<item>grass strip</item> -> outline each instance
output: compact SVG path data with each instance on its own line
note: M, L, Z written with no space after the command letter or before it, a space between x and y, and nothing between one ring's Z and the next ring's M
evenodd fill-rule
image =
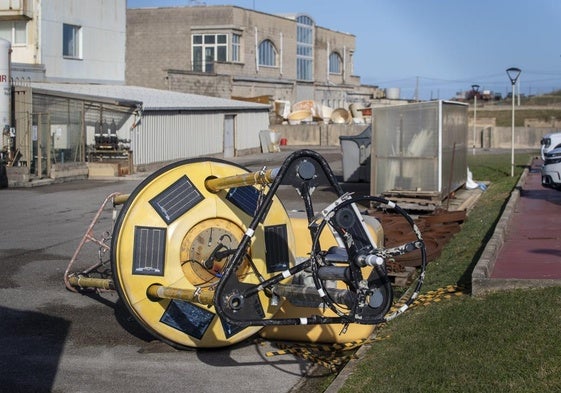
M381 333L391 337L373 345L359 362L341 392L519 392L561 391L561 337L559 330L561 319L561 287L500 292L478 300L469 296L456 297L424 307L416 307L385 326ZM483 154L468 157L468 164L477 181L489 180L491 184L470 213L460 232L451 239L438 259L429 264L424 292L451 285L470 286L472 270L494 229L522 170L529 162L531 155L525 154L516 155L516 176L510 178L510 154Z

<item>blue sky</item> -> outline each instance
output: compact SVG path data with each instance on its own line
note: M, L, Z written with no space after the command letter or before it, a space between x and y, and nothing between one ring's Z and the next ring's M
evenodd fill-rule
M521 94L541 94L561 89L561 0L371 0L244 0L128 0L128 7L188 6L196 4L217 5L229 4L272 14L303 13L310 15L319 26L356 35L356 46L354 70L364 84L377 85L384 88L400 87L402 98L413 98L418 81L420 99L452 98L456 92L470 89L472 84L479 84L481 90L486 89L506 94L512 90L505 69L516 66L522 70L519 81Z

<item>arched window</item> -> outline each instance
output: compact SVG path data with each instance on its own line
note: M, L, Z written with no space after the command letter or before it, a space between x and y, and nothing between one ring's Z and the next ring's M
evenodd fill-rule
M332 52L329 57L329 73L332 74L341 74L342 72L342 59L340 55L336 52Z
M277 51L274 45L271 41L267 39L261 42L258 49L259 53L258 57L260 66L273 66L271 67L277 66Z

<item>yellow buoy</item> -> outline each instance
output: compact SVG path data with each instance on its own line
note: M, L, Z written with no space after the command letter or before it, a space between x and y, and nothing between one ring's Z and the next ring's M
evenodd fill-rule
M229 250L235 249L247 229L259 200L259 190L252 185L232 189L208 190L205 182L212 178L224 178L247 173L245 169L220 160L199 160L195 159L172 164L152 174L129 196L117 220L112 241L112 267L117 289L127 307L140 324L158 338L176 347L220 347L234 344L247 338L261 330L261 326L242 328L229 324L221 319L208 301L212 296L230 255ZM284 260L267 259L265 244L269 232L283 232L282 243L287 250L294 250L294 239L290 220L280 201L274 196L269 213L257 229L250 247L241 266L236 273L240 282L254 284L268 278L280 269L288 269L295 261L290 251L284 253ZM178 293L193 294L194 299L207 299L201 303L157 296L157 287L170 288ZM270 319L278 310L279 305L271 306L265 294L259 294L263 316ZM255 271L264 272L261 278Z

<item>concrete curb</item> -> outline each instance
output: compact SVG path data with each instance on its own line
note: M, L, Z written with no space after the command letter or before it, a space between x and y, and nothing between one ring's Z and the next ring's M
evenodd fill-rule
M520 178L511 194L507 204L491 238L488 242L472 273L472 296L480 296L497 289L503 288L502 284L495 288L496 282L490 278L492 272L498 255L504 244L505 239L508 234L509 225L512 218L520 197L520 190L524 183L529 170L526 167Z
M343 368L323 393L336 393L343 388L346 381L354 371L359 363L361 362L364 354L371 348L371 344L365 344L360 347L355 354L356 358L351 359ZM369 338L374 338L376 335L376 330L374 335Z

